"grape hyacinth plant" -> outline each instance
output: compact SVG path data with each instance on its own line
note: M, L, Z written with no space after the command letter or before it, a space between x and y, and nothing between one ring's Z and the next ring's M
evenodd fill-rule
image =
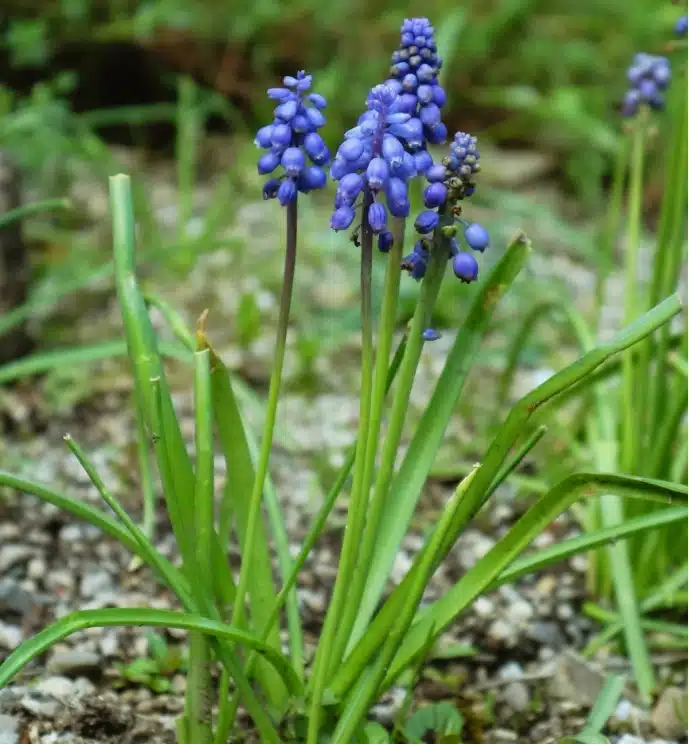
M181 560L169 560L114 496L86 452L68 436L66 442L102 498L108 512L33 479L0 471L0 485L30 494L92 524L131 550L177 600L178 609L128 608L84 609L62 617L15 649L0 666L0 688L53 645L71 634L97 626L147 626L185 629L190 635L189 666L184 710L177 727L178 744L227 744L228 740L345 744L418 740L401 720L391 733L370 715L375 702L395 684L406 685L444 633L481 594L578 553L688 519L686 487L663 479L604 472L576 472L556 481L441 597L427 602L431 579L481 509L546 431L531 432L538 413L583 389L590 392L617 355L644 341L678 314L680 305L666 276L643 314L628 314L628 325L611 339L583 347L580 358L539 385L501 415L477 463L446 499L402 579L386 594L400 546L409 531L426 482L500 300L526 264L532 247L524 235L518 232L479 284L477 257L492 244L486 227L463 218L464 201L473 194L480 161L475 137L458 132L441 162L435 165L430 151L448 135L439 113L446 97L437 80L441 62L428 19L405 19L390 78L371 89L363 115L346 134L332 162L323 137L325 99L311 91L311 77L302 71L267 93L277 103L273 122L257 132L264 199L276 199L286 210L285 260L273 364L260 441L248 426L235 381L209 339L212 318L204 311L194 333L169 305L157 306L179 340L173 355L188 364L194 392L194 447L188 446L170 388L163 354L169 352L153 325L136 273L136 218L129 176L111 176L110 193L116 287L146 452L157 468L162 498ZM298 549L293 551L269 469L282 376L297 255L298 204L302 195L327 187L327 165L336 190L330 224L336 232L356 226L353 241L360 254L361 373L358 427L355 440ZM326 530L332 509L346 491L346 519L334 582L314 653L305 653L305 630L296 591L301 571ZM438 338L429 321L450 261L457 291L470 293L470 307L449 348L442 371L414 428L406 416L425 342ZM575 502L613 497L663 503L664 512L608 525L522 556L534 539ZM401 276L404 269L420 282L413 316L395 349ZM410 214L409 184L425 178L424 209L413 221L420 238L404 259L405 227ZM377 319L373 312L372 266L376 241L386 271ZM215 463L218 452L225 458L226 483L216 489ZM236 571L229 559L230 545L237 546L240 562Z

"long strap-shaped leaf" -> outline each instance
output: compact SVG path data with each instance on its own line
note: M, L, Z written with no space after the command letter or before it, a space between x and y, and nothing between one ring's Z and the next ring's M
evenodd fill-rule
M671 507L626 520L620 524L610 527L604 528L578 536L539 550L534 554L517 559L491 584L490 589L512 582L524 575L538 571L550 565L582 552L615 543L619 540L642 533L646 533L656 528L675 523L686 523L689 513L687 507Z
M677 296L672 296L619 333L614 338L591 351L565 369L556 374L523 398L511 411L482 460L481 466L476 473L465 497L459 506L455 519L454 529L449 534L442 554L446 553L466 525L481 507L490 492L490 485L528 421L540 407L559 396L594 372L612 356L634 344L679 312L681 305ZM340 692L353 682L371 650L385 637L391 617L396 613L395 592L387 602L372 625L334 678L330 688ZM390 517L394 524L394 514ZM370 618L371 611L365 618Z
M549 523L578 500L606 493L613 493L626 497L682 505L687 504L687 488L671 483L611 474L581 473L569 477L555 487L534 505L484 557L476 563L444 597L423 611L409 633L390 669L382 687L387 688L416 656L427 641L429 628L433 627L434 637L438 636L469 604L491 584Z
M222 541L228 538L224 533L229 527L225 510L229 504L234 508L233 515L237 522L237 535L243 548L248 511L248 501L254 479L254 468L241 414L234 395L230 378L227 370L204 335L201 343L211 351L211 383L214 402L214 416L223 452L227 461L228 478L226 488L230 492L223 495L223 506L219 521ZM263 522L259 520L254 538L253 556L243 555L243 560L253 560L256 579L249 593L252 627L261 631L268 626L271 610L276 600L277 594L273 581L268 541ZM262 684L269 690L271 700L276 701L284 700L283 688L269 669L259 662L255 671ZM271 630L266 641L275 648L280 648L279 628L276 624ZM293 597L293 612L297 611Z
M298 695L302 688L299 680L286 657L251 634L228 625L210 620L202 616L165 610L158 610L143 608L109 608L98 610L84 610L69 614L41 631L10 654L0 667L0 688L6 684L28 663L59 641L79 631L95 627L118 626L141 626L175 628L202 633L245 646L262 654L280 676L291 693Z
M482 585L478 593L486 591L516 578L532 570L537 570L576 553L604 544L614 538L625 536L624 526L603 530L597 535L588 535L568 541L562 545L562 554L558 555L553 548L517 561L513 560L554 517L583 495L594 495L605 491L606 484L614 485L613 491L643 498L652 498L655 493L655 500L667 501L666 488L673 500L686 496L686 487L641 479L591 474L572 475L546 494L513 528L505 540L518 528L526 535L524 543L504 561L496 557L495 552L502 545L502 541L461 579L460 584L477 571L495 570L488 582ZM371 653L383 643L406 597L407 589L415 568L409 574L386 602L357 646L333 680L329 690L337 697L342 698L356 681L357 671L363 667ZM437 605L444 609L456 596L457 585L444 598L424 611L415 622L404 645L409 648L410 640L417 641L425 631L428 635L432 623L436 634L444 628L434 626L442 619L436 614L426 622L426 612ZM458 614L476 597L475 593L458 608L454 616ZM635 519L626 535L643 527ZM652 520L648 520L646 527L659 526ZM553 505L559 495L561 503L559 509ZM670 515L674 519L683 518L681 512ZM642 496L634 489L641 483ZM412 660L405 656L406 664ZM480 467L473 478L478 477ZM531 521L538 518L535 526ZM487 555L494 556L489 562Z
M0 470L0 486L5 486L35 496L45 503L49 503L66 512L93 525L106 534L112 537L146 562L148 562L148 552L136 540L127 528L104 512L52 488L44 484ZM168 560L158 553L161 566L165 567L176 574L180 573ZM185 587L185 591L189 591L187 579L180 575L180 579ZM170 586L173 591L175 586ZM161 578L165 579L162 573Z
M493 312L499 300L524 266L530 252L530 242L520 233L513 240L474 300L466 320L458 334L432 397L423 415L400 468L393 480L388 493L380 522L384 527L379 530L378 541L355 625L351 635L350 649L363 634L378 604L400 544L407 530L427 476L432 467L437 451Z

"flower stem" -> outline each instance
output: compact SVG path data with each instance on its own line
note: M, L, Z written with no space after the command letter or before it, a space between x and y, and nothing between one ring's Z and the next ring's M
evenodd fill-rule
M373 200L370 190L366 189L362 211L361 244L362 248L361 273L362 370L360 404L360 414L353 484L336 581L315 658L311 683L311 703L307 736L307 744L318 744L322 710L321 703L329 672L340 662L332 655L336 634L343 610L348 601L348 595L366 515L367 495L362 488L371 408L373 365L372 311L371 292L373 236L368 219L368 209Z
M329 516L354 464L356 452L356 443L351 449L310 528L288 576L276 599L265 627L260 636L261 641L266 641L290 592L296 583L300 571L325 527ZM221 707L217 726L215 744L225 744L236 715L240 697L235 695L223 714L223 708ZM386 383L386 393L388 392L398 371L406 346L406 335L398 346L388 371ZM251 674L258 656L254 650L247 660L245 668L247 677ZM221 702L224 698L221 691L219 695ZM223 715L221 727L221 713Z
M197 566L210 566L212 561L212 544L214 533L214 499L213 420L210 368L210 352L206 349L195 353L195 393L196 455L194 503ZM190 633L190 662L185 711L189 741L195 744L210 744L212 739L211 718L211 692L212 688L211 671L211 647L209 639L201 633Z
M641 211L643 195L643 166L646 125L644 113L636 119L632 137L630 179L626 262L624 324L629 325L635 318L638 313L638 271L641 224ZM644 411L638 399L641 381L636 378L633 352L629 349L624 352L622 360L622 395L623 399L621 463L622 472L633 474L637 470L641 436L638 423L639 413Z
M402 362L393 399L387 432L381 456L380 468L377 474L369 508L369 512L353 583L348 592L348 604L342 622L343 636L346 628L345 644L350 644L351 629L356 618L375 550L380 520L392 478L396 458L408 407L410 395L423 346L423 331L428 325L448 261L448 247L439 225L436 230L426 273L421 285L420 295L411 324L406 352ZM453 218L443 215L441 226Z
M663 195L663 201L654 259L654 274L651 290L650 306L657 304L666 296L675 291L686 254L687 156L687 82L685 73L677 82L676 97L673 101L672 118L672 135L667 149L666 172ZM667 373L667 359L671 331L669 325L661 328L653 353L655 368L649 382L648 418L650 437L661 426L668 389L672 376Z
M385 401L389 359L396 319L404 239L404 220L396 220L393 226L394 236L393 244L388 255L383 295L383 301L379 323L370 420L368 430L361 489L362 499L367 501L370 492ZM363 549L354 567L353 581L348 591L344 614L339 624L331 657L337 665L344 654L356 616L366 577L367 562L370 558ZM370 514L365 529L369 530Z
M297 240L297 204L296 199L286 206L287 229L284 274L280 303L273 369L271 375L263 434L249 506L243 556L237 584L237 588L230 623L236 627L240 627L244 610L244 603L253 561L254 544L257 525L261 515L261 505L264 486L268 471L285 355L286 340L296 264Z
M621 143L620 150L617 155L605 224L598 239L598 268L596 282L594 322L596 329L600 326L601 314L605 298L605 289L607 281L614 264L614 255L615 241L622 212L624 193L624 188L626 180L629 154L629 143L626 136Z

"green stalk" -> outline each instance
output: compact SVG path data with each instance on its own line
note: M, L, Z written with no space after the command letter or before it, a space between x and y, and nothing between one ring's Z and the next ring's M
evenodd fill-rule
M206 349L195 353L195 406L196 428L196 458L194 508L196 535L196 553L198 566L205 567L212 565L212 541L214 530L213 418L210 369L210 351ZM190 637L190 663L185 711L189 740L195 744L210 744L212 739L211 718L212 681L211 676L211 649L209 640L202 634L192 633Z
M669 483L612 474L590 473L578 473L567 478L557 485L519 520L500 541L463 576L443 597L420 612L391 664L379 692L386 689L417 656L425 644L429 628L433 625L436 638L486 589L553 519L581 498L590 498L603 493L616 493L627 498L644 499L687 506L687 489ZM463 499L458 505L458 512L462 510L464 502L472 503L482 465L478 470Z
M150 432L160 435L154 445L170 520L186 569L193 552L193 471L168 389L157 345L156 337L137 283L135 258L136 252L135 222L132 199L131 182L128 176L120 174L109 178L116 285L127 349L131 362L137 395L144 412L145 422ZM168 453L174 453L172 461L168 460Z
M381 313L379 325L370 419L366 437L366 445L361 488L362 500L369 498L387 389L388 367L396 319L404 239L404 220L395 220L393 245L388 255ZM366 579L372 547L366 537L371 530L375 530L379 519L380 509L374 493L366 519L363 535L363 544L356 562L348 592L343 616L340 620L331 655L332 660L331 669L336 667L344 653L356 615ZM405 363L403 362L400 374L404 375Z
M678 297L671 297L617 334L614 338L602 344L540 385L523 398L512 410L487 451L464 500L460 503L453 528L455 538L483 505L491 484L507 457L519 434L528 424L531 417L542 407L591 374L611 357L644 338L663 323L668 321L681 309ZM349 685L367 663L375 649L379 648L385 637L388 626L378 619L383 617L387 606L391 606L389 600L371 624L364 628L363 636L338 672L338 678L349 680L344 684ZM343 692L339 682L337 691L331 684L332 691Z
M277 597L264 630L260 637L264 641L268 638L283 606L296 583L299 574L326 525L329 516L354 464L357 447L356 442L351 448L322 506L314 520L281 590ZM230 705L222 724L218 723L215 744L225 744L236 715L239 699L235 696ZM402 360L406 346L406 336L398 346L388 372L385 392L388 392L394 380ZM246 668L247 677L251 673L258 656L253 653L247 661Z
M639 302L638 265L641 231L641 213L643 193L644 148L646 135L646 117L642 114L635 122L632 136L627 236L627 245L625 255L626 268L624 322L626 326L635 319L642 304ZM641 452L641 433L639 425L639 411L645 411L644 401L646 394L646 380L640 379L636 374L633 355L627 350L622 357L622 414L621 418L622 434L620 465L623 472L633 473L638 471Z
M108 491L93 465L75 442L67 435L65 439L94 485L120 521L114 520L100 511L39 484L0 471L0 482L7 486L29 493L94 525L134 552L157 572L168 587L174 592L189 613L197 614L205 608L200 608L188 582L182 572L161 555L116 499ZM22 667L33 658L31 647L37 648L34 654L39 654L65 635L54 636L63 627L68 634L85 627L112 624L144 625L153 615L159 619L153 623L160 626L176 627L175 622L183 615L166 611L126 609L84 611L67 616L21 645L0 667L0 688ZM279 744L280 740L270 719L252 689L235 654L228 647L218 641L214 646L216 654L235 682L240 695L263 737L263 741ZM203 618L195 626L185 625L189 630L198 629L199 623L212 624L220 637L229 634L235 642L249 642L250 648L254 638L248 634ZM261 653L272 654L268 658L280 661L286 674L293 673L285 658L272 648L266 647ZM117 616L115 621L109 623L103 618ZM87 617L99 618L90 625ZM301 683L296 679L297 687Z
M594 706L588 716L585 728L581 733L581 736L599 734L602 730L608 720L613 714L617 706L624 689L626 682L625 676L620 675L607 675L603 688L597 698Z
M686 414L688 397L687 383L686 379L679 379L672 392L666 404L664 418L659 422L659 426L655 433L655 439L651 444L650 452L647 456L646 471L650 477L665 478L668 474L676 446L685 449L685 442L680 435L680 427Z
M386 530L380 530L372 565L353 630L350 646L363 636L380 601L390 570L413 515L426 479L432 468L446 428L454 410L494 309L525 263L530 252L530 244L522 234L517 234L475 296L468 314L456 338L432 396L426 407L398 471L395 475L386 497L382 520Z
M648 701L655 685L653 669L644 637L633 574L628 542L620 542L610 546L607 551L616 604L624 621L626 646L640 692L644 699ZM594 461L598 470L616 470L619 466L619 456L616 437L614 404L603 395L603 391L596 389L594 393L597 413L598 437L593 443ZM603 527L613 527L625 521L625 508L620 495L615 493L605 493L600 500L600 514ZM634 426L635 422L626 421L626 425ZM623 377L625 363L627 358L623 356Z
M263 434L249 506L243 556L237 584L237 590L230 623L240 627L243 618L245 597L251 575L256 527L261 515L261 507L263 491L268 470L280 391L296 263L297 243L297 224L298 218L297 203L296 199L287 205L286 210L287 233L283 283L280 304L273 370L271 376Z
M353 577L353 582L348 591L347 601L338 631L334 669L338 666L346 649L351 645L351 635L359 610L377 543L380 524L392 478L403 427L409 404L409 399L424 343L423 331L428 326L445 271L449 254L448 239L442 235L442 227L451 223L454 217L443 214L439 225L435 231L426 273L422 281L419 297L409 330L409 338L394 394L378 472L375 480L359 558Z
M490 498L505 481L517 468L526 456L544 436L547 432L547 428L544 424L535 429L518 449L515 453L504 465L496 476L489 489L487 498Z
M92 462L80 446L67 434L64 439L104 501L110 508L126 530L129 537L137 547L137 553L141 559L157 571L162 579L175 594L187 610L196 611L196 604L187 581L181 572L164 558L155 548L148 537L142 532L119 502L108 490ZM30 490L43 499L63 509L67 506L54 498L48 499L48 494L35 489ZM122 536L110 530L103 530L132 550L133 546L124 541ZM69 510L102 529L106 526L101 522L88 519L88 513L80 514Z
M314 662L311 683L311 701L307 734L307 744L318 744L322 712L322 697L330 671L340 662L334 656L336 636L343 611L347 604L352 574L355 567L366 515L368 495L363 489L363 484L372 398L373 372L373 342L371 288L373 243L373 234L368 219L368 209L374 199L368 187L365 192L362 210L361 241L362 254L361 263L361 290L362 364L359 425L354 468L354 477L348 515L333 593L319 641Z
M605 226L599 240L598 260L599 259L596 283L594 322L594 328L597 329L600 323L601 312L605 298L605 286L614 262L614 248L622 209L629 154L628 140L625 136L622 141L616 160L609 200Z
M179 79L178 86L177 137L176 148L178 200L178 241L182 244L186 242L186 230L193 213L194 170L197 160L196 153L199 131L199 116L196 104L196 85L191 78L184 76Z
M681 568L673 572L653 593L648 595L640 604L640 611L645 614L664 606L666 599L687 584L687 564L685 563ZM624 630L624 621L619 615L618 618L588 643L582 653L587 657L593 656L599 650L612 640L615 636Z
M669 149L669 157L673 159L674 167L665 186L664 202L669 201L667 222L663 224L659 234L656 261L662 264L663 273L660 283L660 294L675 291L682 264L686 257L687 175L687 148L688 150L686 79L678 81L685 93L680 98L679 112L676 116L677 121ZM662 418L668 392L669 378L667 374L667 360L670 343L670 328L662 328L655 351L656 368L650 383L651 387L649 403L650 407L650 432L656 432ZM682 330L686 338L686 321Z
M146 432L145 415L143 409L143 404L136 389L133 396L136 408L137 448L143 503L143 511L142 528L147 537L153 539L155 530L156 507L157 503L153 482L153 476L149 451L149 439Z
M689 638L689 632L686 625L668 622L666 621L642 618L641 623L644 630L651 632L665 633L678 636L686 639ZM618 622L620 616L616 613L599 606L593 603L586 603L583 607L584 613L593 619L606 624L614 623Z
M365 717L388 670L390 664L412 623L426 587L434 571L436 559L453 521L455 513L471 482L475 471L461 482L446 506L428 543L427 548L417 559L409 589L404 604L371 667L363 676L361 682L347 700L332 738L332 744L347 744L354 740L356 730ZM434 628L429 628L425 651L432 645L431 639L435 633Z

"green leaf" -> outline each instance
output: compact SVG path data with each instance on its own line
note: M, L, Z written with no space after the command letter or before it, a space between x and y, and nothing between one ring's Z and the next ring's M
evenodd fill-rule
M24 219L35 214L50 211L54 211L65 210L71 208L71 202L65 198L60 198L56 199L50 199L23 205L0 215L0 230L15 221Z
M254 468L244 423L232 387L230 376L222 361L212 348L206 337L201 336L202 345L211 350L211 379L214 415L223 453L227 463L227 481L220 508L219 535L221 546L226 546L229 539L230 519L234 515L239 543L243 550L249 502L254 476ZM266 627L277 596L273 581L271 560L265 526L259 519L255 535L253 556L242 555L242 560L252 560L255 580L250 586L249 597L252 627L261 632ZM257 665L256 672L258 678L270 691L270 699L277 702L284 697L274 673L262 662ZM279 628L276 624L265 641L275 649L280 648Z
M119 174L110 178L110 199L112 219L116 286L128 350L134 373L136 395L146 424L151 431L168 513L183 560L183 566L195 580L191 582L190 589L200 610L212 617L219 618L214 596L207 590L211 583L196 564L193 497L195 481L190 459L173 404L156 344L156 338L136 278L136 236L131 181L127 175ZM279 738L271 719L250 685L235 651L226 641L218 640L215 650L229 674L233 678L251 716L264 738L270 742L278 742ZM225 564L228 575L222 583L230 587L229 567Z
M123 357L127 355L127 346L124 341L116 340L33 354L18 360L0 366L0 384L42 373L58 368L90 363L112 358ZM190 360L191 354L183 347L176 343L160 342L160 353L171 358L186 361Z
M425 706L414 713L410 718L405 727L405 733L414 744L421 744L427 732L432 732L440 736L461 734L464 721L460 712L450 703L441 701ZM455 741L459 742L459 736Z
M140 544L130 531L119 522L98 509L69 496L46 485L2 471L0 471L0 485L25 493L30 494L100 529L103 533L112 537L154 568L159 568L151 560L150 546ZM165 576L176 576L184 593L189 591L186 579L168 560L158 553L158 558L161 576L168 586L175 591L175 585L165 580Z
M586 727L579 736L600 735L601 730L607 721L613 714L617 706L625 686L625 677L621 675L608 675L603 688L597 698L593 708L589 714L587 721Z
M429 606L420 613L391 665L388 675L383 685L384 690L422 649L431 627L436 638L470 604L489 587L492 583L550 522L579 499L611 493L624 497L687 505L687 487L648 479L610 474L580 473L567 478L552 489L533 506L486 555L482 558L439 600ZM480 474L481 465L476 474Z
M491 586L491 589L514 581L521 576L539 571L546 567L576 554L612 543L618 540L676 522L685 523L689 515L689 509L682 507L672 507L638 517L631 518L614 527L604 528L578 536L539 550L532 555L519 558L510 565Z
M86 610L72 613L60 619L20 645L0 666L0 688L4 686L27 664L55 644L76 632L94 627L127 626L146 626L183 629L207 634L255 650L260 653L279 675L290 692L296 695L302 694L302 686L287 658L277 651L245 631L197 615L164 610L117 608L118 609Z
M362 735L362 744L388 744L390 741L390 737L388 732L381 724L374 722L369 722L364 727Z
M525 264L530 252L530 243L520 233L510 244L477 295L452 347L437 386L416 430L400 468L394 477L387 495L380 523L386 527L379 531L376 548L359 611L351 636L350 647L362 636L378 604L387 581L391 567L415 510L426 478L431 469L447 426L497 303Z

